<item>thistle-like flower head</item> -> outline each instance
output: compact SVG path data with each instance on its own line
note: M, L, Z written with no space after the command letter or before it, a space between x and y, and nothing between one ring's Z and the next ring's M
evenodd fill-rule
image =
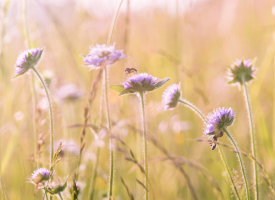
M164 106L164 110L173 110L175 106L176 107L181 96L181 93L180 84L173 84L168 87L167 88L164 92L162 96L162 103Z
M108 46L104 45L106 44L100 45L96 44L96 46L94 46L90 47L90 51L88 55L84 56L83 61L86 62L82 65L88 65L90 68L90 70L95 69L97 69L105 65L109 65L113 64L117 61L121 59L127 58L127 56L122 53L124 51L120 50L115 50L115 44Z
M219 132L221 132L223 128L225 128L233 123L235 116L233 115L237 114L232 112L234 111L230 108L226 109L227 108L219 108L208 114L207 118L207 122L205 122L205 129L204 134L207 135L212 135L219 134Z
M35 67L39 62L42 56L44 49L45 48L39 49L41 48L34 48L32 49L26 50L20 54L17 58L15 65L14 78L15 78L22 75L26 72L32 67Z
M229 66L228 76L230 80L228 83L230 84L235 83L242 85L244 79L245 82L248 82L256 78L255 74L256 72L256 70L254 66L255 60L247 60L241 59L243 60L238 59L238 60Z
M136 93L147 92L152 91L160 87L170 80L171 79L167 78L160 80L158 78L154 77L153 76L146 73L139 73L130 77L120 85L112 85L108 87L116 92L120 93L120 95L123 95L132 93Z
M36 189L40 189L44 187L44 183L48 181L53 175L53 173L47 169L45 168L40 168L36 170L32 173L31 178L29 178L29 182L35 185Z

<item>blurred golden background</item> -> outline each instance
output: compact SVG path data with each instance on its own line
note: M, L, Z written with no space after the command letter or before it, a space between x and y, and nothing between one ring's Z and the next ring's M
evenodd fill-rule
M249 89L255 124L258 158L274 184L275 146L275 95L274 91L275 15L275 1L208 0L186 1L173 0L153 1L149 3L145 1L124 0L119 14L112 41L116 43L116 49L123 49L128 58L116 63L109 71L109 84L119 84L125 80L124 68L135 67L140 72L146 72L161 79L169 76L170 81L160 89L146 95L148 134L157 137L158 141L169 153L183 157L202 168L199 169L187 162L183 162L183 167L186 171L196 192L198 199L234 199L227 174L217 150L212 151L208 142L199 142L194 139L203 138L203 124L200 118L189 109L180 105L172 111L163 111L161 104L162 93L168 85L181 82L183 98L200 108L205 115L217 107L231 107L236 114L234 125L229 129L242 151L251 153L248 118L242 91L227 84L227 66L240 58L252 59L256 57L257 79L249 85ZM106 44L112 18L120 1L116 0L94 1L77 1L73 0L51 1L27 0L27 19L32 47L47 47L38 68L48 82L54 109L55 129L54 140L70 139L76 143L68 146L77 148L82 127L68 129L68 125L83 124L83 110L87 102L91 85L98 72L82 66L83 62L79 55L88 53L90 46L97 44ZM8 7L4 7L5 1L1 0L1 18L5 28L1 37L1 50L0 121L2 188L10 200L21 199L42 199L42 192L38 191L35 197L34 185L26 182L36 168L33 156L39 133L45 143L41 147L41 162L43 167L48 167L49 153L49 119L46 105L43 101L45 95L39 83L36 83L38 96L39 113L38 117L39 131L34 139L31 89L29 75L12 80L16 58L23 50L27 49L27 42L24 36L23 9L23 1L11 0ZM149 170L151 185L150 199L160 200L175 199L191 199L186 182L183 176L158 148L149 141ZM139 128L141 123L138 99L133 95L120 97L110 89L109 94L112 121L121 137L134 153L138 161L142 161L142 140L140 135L128 126ZM121 176L136 199L143 199L143 189L135 179L143 180L142 174L137 166L126 160L123 152L115 151L115 199L129 199L125 188L120 180ZM81 199L87 199L92 170L97 156L94 134L88 128L85 138L86 143L79 180L81 184ZM109 155L108 146L108 136L102 140L105 144L100 150L100 154L94 199L103 199L108 190ZM77 152L73 151L64 156L55 169L55 174L60 177L69 176L70 183L78 158ZM233 172L243 197L245 193L237 158L229 148L224 148L228 163ZM60 101L61 87L67 84L74 84L81 98ZM98 124L101 118L100 87L92 106L90 122ZM273 199L274 195L270 190L262 171L259 168L260 192L260 199ZM253 188L252 161L244 156L245 164L251 188ZM225 135L218 141L230 144ZM116 146L125 147L116 141ZM222 196L216 189L221 188Z

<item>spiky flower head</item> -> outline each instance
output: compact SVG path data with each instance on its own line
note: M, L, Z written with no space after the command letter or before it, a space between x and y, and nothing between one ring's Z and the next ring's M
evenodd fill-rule
M213 135L218 134L223 130L221 129L225 128L233 123L235 116L236 113L233 113L233 110L230 108L219 108L215 110L208 114L207 118L207 122L205 122L205 129L204 134L207 135Z
M38 189L44 188L44 184L53 176L53 172L52 172L45 168L40 168L36 170L32 173L31 178L29 178L29 182L35 185L35 188Z
M162 96L162 103L164 106L164 110L173 110L175 106L176 107L181 96L181 93L180 84L173 84L168 87L167 88L164 92Z
M108 65L114 64L117 61L121 59L127 58L127 56L122 53L124 51L120 50L115 50L115 42L113 45L107 46L105 44L101 45L96 44L96 46L94 46L90 47L90 50L89 54L84 56L83 61L86 62L82 65L88 65L90 68L90 70L95 69L97 69L103 66Z
M160 87L170 80L171 79L167 78L160 80L158 78L154 77L153 76L146 73L139 73L130 77L120 85L111 85L108 87L116 92L120 93L120 95L123 95L132 93L136 93L147 92L152 91Z
M246 82L248 82L256 78L255 73L256 75L256 70L254 66L256 59L250 60L251 59L246 60L242 59L243 60L238 59L238 60L229 66L228 76L230 80L228 83L231 84L238 83L241 85L243 84L243 80Z
M31 48L33 49L26 50L20 54L17 58L15 65L14 78L15 78L22 75L26 72L31 68L36 66L39 62L42 56L44 49L45 48L39 49L41 48Z

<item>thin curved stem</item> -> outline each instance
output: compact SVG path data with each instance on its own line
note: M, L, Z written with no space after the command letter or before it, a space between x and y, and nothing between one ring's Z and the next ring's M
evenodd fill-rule
M54 129L53 124L53 115L52 106L48 90L46 85L43 79L40 74L35 67L32 67L33 70L36 74L40 80L43 86L48 100L50 113L50 168L52 167L53 161L53 132Z
M199 109L189 102L185 100L179 99L178 101L188 106L193 110L205 121L206 121L206 118L205 117Z
M240 199L240 197L237 189L234 182L232 175L230 171L230 169L226 161L226 158L224 154L223 150L221 146L217 145L218 147L218 149L220 153L221 159L227 171L231 181L232 187L234 188L235 194L237 199ZM200 117L201 118L205 121L203 122L207 122L206 118L198 108L189 102L185 100L180 100L178 101L184 104L197 113Z
M123 0L121 0L121 1L113 18L111 26L109 33L107 42L107 46L109 46L111 42L114 30L114 29L118 15L120 8L123 2Z
M235 195L238 200L240 200L240 197L237 189L234 183L234 181L232 177L232 174L231 173L227 162L222 148L221 149L220 145L217 145L217 147L221 156L221 158L226 169L229 175L234 191Z
M245 81L245 77L243 75L242 80L242 84L244 88L244 95L246 102L247 110L249 118L250 133L251 141L252 154L255 159L257 159L256 154L256 141L255 134L254 130L253 123L252 109L249 97L247 86ZM256 161L252 162L254 163L253 168L254 172L254 176L255 192L255 200L259 200L259 196L258 175L257 165Z
M223 128L223 130L227 135L234 146L237 154L238 159L239 157L240 166L241 164L241 169L244 181L245 181L246 195L248 200L250 200L250 195L248 183L246 174L245 169L241 155L238 147L235 141L231 135L226 128Z
M148 177L149 179L148 172L148 165L147 142L147 137L146 122L145 105L144 101L145 101L144 97L144 93L142 92L140 92L140 99L141 103L142 117L143 133L144 145L144 162L145 180L145 200L148 200L149 198L149 182Z

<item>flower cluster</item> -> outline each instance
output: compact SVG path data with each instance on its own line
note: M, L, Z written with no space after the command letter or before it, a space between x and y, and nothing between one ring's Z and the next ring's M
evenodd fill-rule
M162 103L164 106L164 110L171 110L175 107L176 107L181 96L181 93L180 84L172 84L174 85L170 85L164 92L162 96Z
M22 75L26 72L32 67L35 67L38 63L40 60L44 50L44 48L40 49L41 48L34 48L32 49L26 50L19 55L16 61L15 65L14 78L15 78Z
M256 78L255 74L256 72L256 70L254 66L254 61L250 60L242 60L238 59L235 63L229 66L228 76L230 80L228 83L230 84L235 83L239 83L241 86L243 82L243 81L248 82Z
M92 71L92 69L96 69L106 65L110 65L121 59L127 58L127 56L122 53L122 50L115 50L115 44L108 46L104 45L106 44L100 45L96 44L96 46L92 46L88 55L84 56L83 61L85 62L84 65L88 65Z
M223 128L225 128L233 123L235 116L233 115L237 114L232 112L234 111L230 108L226 109L227 108L219 108L208 114L207 118L207 122L205 122L205 129L204 134L207 135L213 135L217 134L222 131Z

